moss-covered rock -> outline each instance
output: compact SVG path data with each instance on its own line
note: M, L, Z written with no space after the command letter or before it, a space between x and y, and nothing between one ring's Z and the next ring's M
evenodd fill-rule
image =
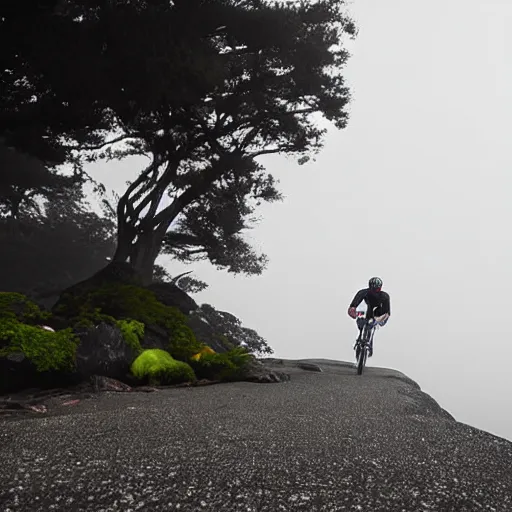
M78 339L70 329L55 332L33 325L23 323L12 317L4 316L0 321L0 393L12 392L31 387L55 387L68 384L74 381L75 362ZM31 322L40 317L29 312L28 315L21 315Z
M144 323L131 319L126 320L118 320L116 323L121 331L126 342L138 356L142 351L141 341L144 336Z
M70 329L54 332L26 324L10 319L0 319L0 357L5 357L15 354L22 354L32 363L39 372L54 371L72 371L74 367L76 350L78 339Z
M132 364L131 371L136 378L142 381L146 381L153 385L166 384L174 384L191 381L195 381L195 374L191 367L186 363L174 359L168 352L158 349L149 349L143 351Z
M158 326L166 332L168 337L166 348L176 359L186 361L200 350L203 345L197 341L187 322L187 317L176 308L166 306L157 300L154 294L147 289L132 285L109 284L98 289L88 291L82 295L73 294L67 297L63 296L54 310L55 314L69 319L72 325L81 324L88 322L94 323L123 320L136 321L148 326Z
M35 303L31 301L25 296L21 294L12 292L0 292L0 320L5 319L16 320L25 324L34 325L47 321L51 315L47 312L42 311Z
M44 329L39 325L46 324L51 315L43 311L34 303L22 294L5 292L0 292L0 392L21 389L25 387L52 385L60 380L62 375L72 373L75 367L76 348L79 340L70 329L61 330L56 332Z

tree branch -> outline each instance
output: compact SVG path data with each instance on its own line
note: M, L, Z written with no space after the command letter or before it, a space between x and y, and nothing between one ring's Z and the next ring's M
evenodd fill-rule
M226 157L213 163L210 169L200 173L194 183L179 196L167 207L157 214L154 218L154 225L160 232L163 237L172 222L183 209L201 196L224 172L228 164ZM228 156L234 156L232 153Z
M202 248L201 249L187 250L186 251L187 256L197 255L198 254L205 253L205 255L208 251L206 250L208 249Z
M167 232L165 238L165 242L170 245L191 246L195 246L202 245L201 241L195 236L190 234L175 232Z
M297 148L293 145L286 145L276 148L269 149L257 151L248 154L249 158L254 158L258 156L262 156L262 155L279 153L287 150L292 151L296 149Z
M161 201L163 195L165 191L172 181L176 175L180 162L179 158L177 161L169 161L165 170L163 174L158 181L151 195L151 205L149 210L145 217L146 220L148 220L155 217L157 209Z
M128 188L119 201L116 210L118 222L118 230L121 237L123 232L126 230L127 224L127 218L130 214L136 219L135 213L130 196L135 189L144 182L144 181L155 168L157 162L155 158L150 164Z
M139 138L143 135L139 133L134 134L130 135L123 134L125 135L120 136L109 141L104 142L100 144L92 146L74 146L68 148L72 150L87 151L98 150L102 149L107 146L114 144L121 141L135 138Z

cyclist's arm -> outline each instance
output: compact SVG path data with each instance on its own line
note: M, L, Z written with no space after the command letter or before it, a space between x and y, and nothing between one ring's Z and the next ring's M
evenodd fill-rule
M363 289L359 291L358 291L351 302L349 307L353 308L351 307L357 308L362 301L363 301L367 294L368 290L367 289Z
M389 317L391 313L390 300L390 295L384 292L383 294L382 309L383 313L389 315Z

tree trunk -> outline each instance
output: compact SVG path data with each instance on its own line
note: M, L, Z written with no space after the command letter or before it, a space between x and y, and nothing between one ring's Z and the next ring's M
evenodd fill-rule
M149 233L145 233L138 238L136 242L132 245L132 249L129 261L140 276L144 285L149 285L152 281L155 262L159 254L162 241L158 235L158 233L153 231Z

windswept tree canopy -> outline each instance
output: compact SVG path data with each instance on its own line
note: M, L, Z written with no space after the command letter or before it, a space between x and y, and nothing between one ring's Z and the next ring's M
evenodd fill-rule
M84 160L148 155L150 164L128 188L118 203L118 247L115 260L129 261L149 277L161 247L183 261L205 258L230 271L251 274L262 272L267 258L254 252L243 236L254 220L254 212L260 202L280 200L274 178L266 172L257 157L269 154L294 154L302 163L321 148L325 129L317 123L322 116L339 128L346 127L349 92L340 73L349 55L343 46L343 37L355 35L354 23L344 14L344 0L292 1L236 0L160 0L103 2L98 0L64 0L47 3L46 23L36 26L34 13L29 26L35 28L27 43L18 42L16 50L11 52L8 79L1 99L21 135L29 124L21 122L38 114L48 121L48 112L55 112L57 121L43 123L51 141L56 140L68 155L85 156L71 147L90 148ZM13 36L22 16L17 7L13 15L6 12L7 30L2 37ZM2 118L0 130L14 140L7 122Z

